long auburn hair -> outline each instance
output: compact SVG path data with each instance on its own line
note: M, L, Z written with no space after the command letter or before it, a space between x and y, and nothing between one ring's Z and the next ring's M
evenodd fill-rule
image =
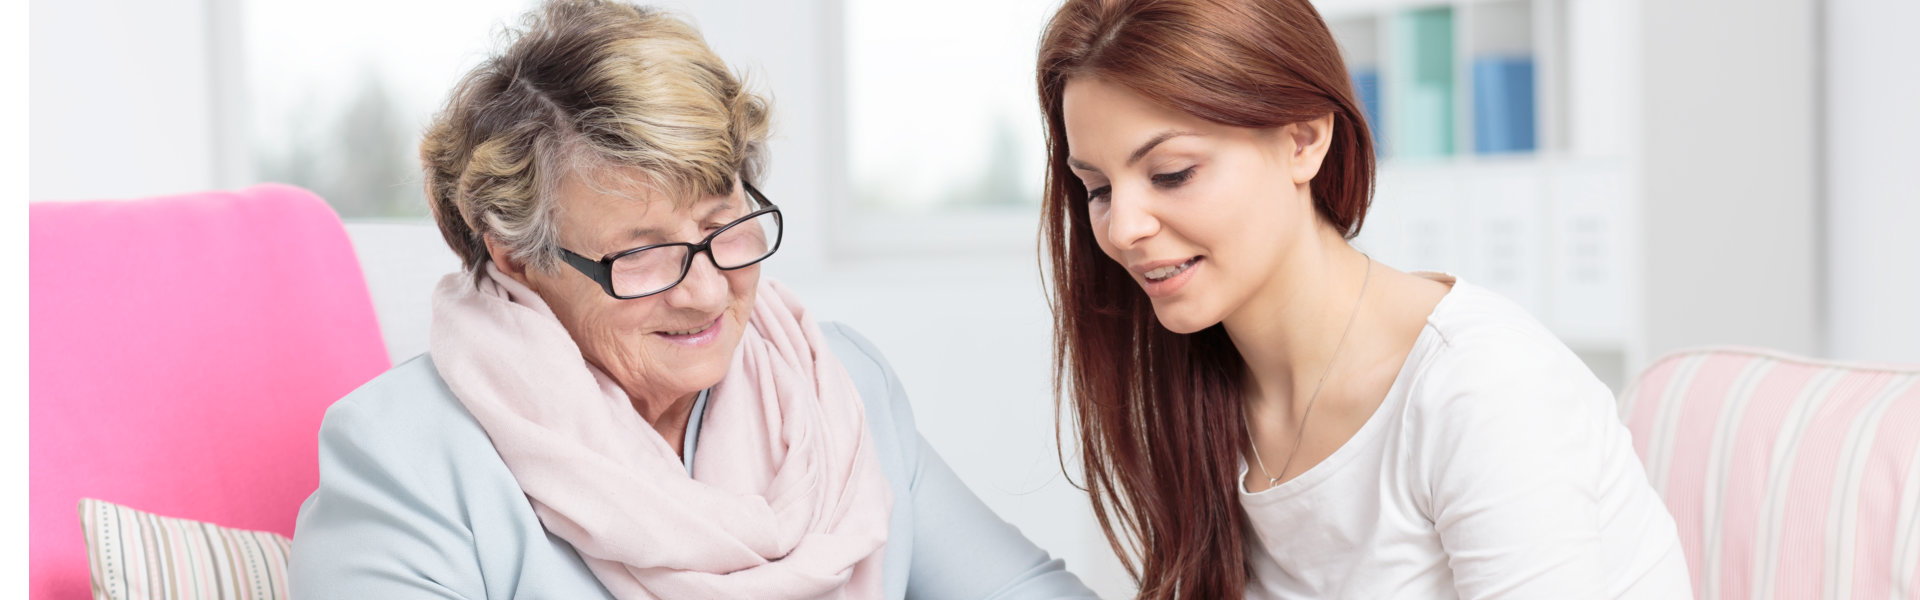
M1103 254L1095 242L1087 208L1087 191L1070 169L1061 94L1074 77L1098 77L1156 103L1214 123L1245 128L1273 128L1333 114L1331 146L1310 186L1316 212L1349 239L1358 233L1371 198L1375 158L1369 131L1332 34L1308 0L1067 0L1047 26L1040 43L1037 78L1049 149L1041 237L1050 261L1054 325L1055 393L1061 407L1072 405L1086 487L1096 518L1144 598L1209 599L1243 597L1248 575L1243 538L1245 516L1237 499L1237 464L1246 436L1242 414L1243 359L1220 324L1189 335L1173 333L1158 324L1148 299L1122 266Z

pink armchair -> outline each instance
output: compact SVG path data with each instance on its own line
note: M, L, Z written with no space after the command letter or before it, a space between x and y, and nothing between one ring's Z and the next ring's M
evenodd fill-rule
M30 209L30 410L30 593L32 598L83 598L89 595L88 564L76 507L80 497L94 497L160 514L291 535L298 506L317 484L316 434L325 407L390 366L360 266L340 220L321 199L299 188L264 184L237 192L215 192L131 201L33 203Z

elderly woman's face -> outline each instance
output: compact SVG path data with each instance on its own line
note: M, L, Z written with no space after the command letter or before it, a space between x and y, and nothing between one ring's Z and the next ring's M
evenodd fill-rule
M721 272L705 254L695 257L683 281L665 292L626 301L609 296L596 281L562 264L548 273L535 268L522 271L529 286L538 292L579 345L585 358L613 377L634 400L670 401L712 386L722 379L747 323L760 273L759 265ZM638 184L615 184L631 178L610 177L592 183L570 176L559 191L557 217L561 246L592 259L649 244L700 241L710 233L750 212L749 203L737 183L731 195L706 197L690 202L672 200Z

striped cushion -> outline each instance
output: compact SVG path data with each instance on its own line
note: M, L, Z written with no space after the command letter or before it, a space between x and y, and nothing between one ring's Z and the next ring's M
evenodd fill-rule
M91 571L93 597L97 600L171 599L281 599L287 597L287 569L290 539L274 533L225 528L202 522L158 516L100 500L82 499L79 505Z
M1920 599L1920 367L1835 364L1755 350L1723 348L1680 352L1663 358L1640 375L1621 400L1621 412L1651 480L1675 518L1698 599Z

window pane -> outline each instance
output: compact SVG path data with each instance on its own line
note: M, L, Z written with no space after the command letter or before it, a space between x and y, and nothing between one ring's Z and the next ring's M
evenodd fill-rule
M483 59L503 29L536 4L533 0L451 0L288 2L276 0L247 0L243 6L252 163L256 179L294 184L318 193L346 218L424 218L428 213L417 156L419 135L460 76Z
M1028 206L1038 203L1044 168L1043 136L1033 79L1039 33L1058 2L1046 0L978 0L971 2L904 2L896 0L846 0L847 122L854 203L863 208L917 212L963 206Z

